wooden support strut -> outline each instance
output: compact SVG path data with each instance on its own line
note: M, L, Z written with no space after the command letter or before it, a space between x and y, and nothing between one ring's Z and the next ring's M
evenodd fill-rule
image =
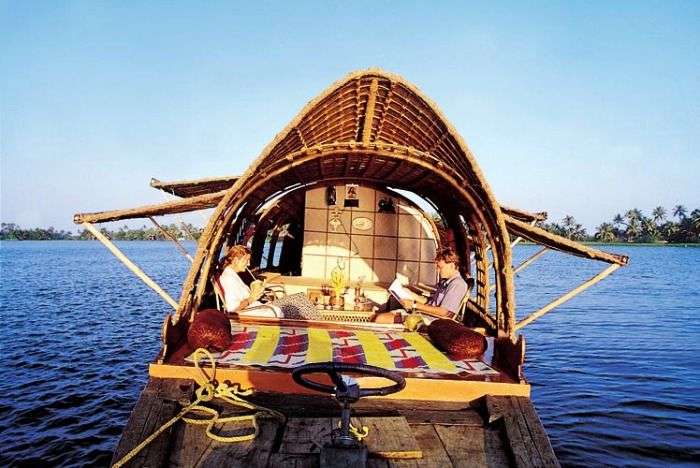
M532 255L524 261L517 267L513 270L513 274L516 274L526 268L531 264L550 249L548 247L544 247Z
M371 83L367 106L364 117L364 123L362 131L362 143L366 145L370 143L371 132L375 109L378 87L378 79L374 78Z
M565 294L536 311L532 313L522 320L516 323L514 329L514 333L520 329L538 319L560 305L566 302L608 276L622 266L618 264L611 264L606 269Z
M544 247L538 251L523 262L515 268L514 267L513 273L514 275L521 271L527 267L531 264L538 258L544 254L544 253L550 249L548 247ZM495 284L491 284L489 287L489 292L495 288ZM523 238L518 238L517 240Z
M139 267L127 257L105 236L93 225L87 222L83 222L82 225L98 240L109 250L130 270L148 286L161 296L164 300L176 310L177 310L178 306L177 302L154 281Z
M191 256L184 248L175 237L162 227L153 217L150 216L148 217L151 221L161 233L173 242L178 250L191 262L193 262L193 258Z

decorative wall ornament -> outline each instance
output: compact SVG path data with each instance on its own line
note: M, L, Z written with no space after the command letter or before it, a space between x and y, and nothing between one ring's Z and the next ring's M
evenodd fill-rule
M328 206L335 206L337 197L336 196L336 190L335 186L328 186L326 189L326 202Z
M378 212L383 213L395 213L396 211L393 198L388 197L384 197L379 200L378 205Z
M341 217L342 211L335 207L329 214L329 227L332 232L338 232L339 228L342 226L342 222Z
M364 217L356 217L352 222L353 227L357 230L362 231L367 231L371 230L373 226L373 222L370 218Z

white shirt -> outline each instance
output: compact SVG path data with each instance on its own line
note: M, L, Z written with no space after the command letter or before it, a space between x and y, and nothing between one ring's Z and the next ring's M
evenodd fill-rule
M227 312L234 312L240 305L243 300L249 299L251 293L250 289L241 279L231 266L228 266L219 277L219 281L220 285L223 290L225 306Z

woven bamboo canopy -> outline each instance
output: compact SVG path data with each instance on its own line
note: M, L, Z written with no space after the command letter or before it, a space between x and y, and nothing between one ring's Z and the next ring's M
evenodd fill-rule
M511 241L517 237L528 239L553 249L617 265L626 265L627 258L593 249L537 228L533 224L546 218L546 213L532 213L500 206L467 145L435 104L414 86L398 76L378 69L370 69L352 73L335 83L306 105L299 113L265 148L244 174L237 176L171 182L151 181L152 186L183 198L171 202L134 209L75 215L75 222L99 222L216 207L200 238L197 253L183 287L176 318L188 316L200 306L209 286L210 272L225 245L234 241L247 222L279 224L282 215L293 216L304 189L316 185L352 183L410 191L430 202L453 233L458 252L464 260L475 259L476 306L482 314L489 315L491 290L495 287L495 317L490 317L502 333L512 335L516 328ZM493 267L494 286L489 284L489 271Z

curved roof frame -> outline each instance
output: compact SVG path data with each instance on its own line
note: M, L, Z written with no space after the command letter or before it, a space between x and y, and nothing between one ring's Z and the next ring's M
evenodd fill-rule
M210 269L215 261L228 233L236 219L242 219L246 211L241 209L243 203L254 193L276 176L292 171L294 167L303 167L303 163L311 163L328 155L322 152L293 161L270 174L268 178L250 179L248 184L244 184L231 192L222 200L202 236L209 236L207 242L201 243L190 276L197 266L198 278L196 286L196 297L203 295ZM512 292L512 275L508 275L507 271L510 267L510 245L507 236L505 242L499 242L498 230L494 229L493 214L480 207L478 200L470 194L468 189L460 185L457 180L446 174L440 175L447 187L454 189L472 210L476 218L484 227L494 251L494 267L496 275L497 300L497 310L504 313L505 317L511 316L503 305L508 303L507 292L509 283ZM195 285L195 279L188 276L181 300L180 314L185 311L182 306L186 304L186 292L192 292ZM382 157L400 159L407 164L417 164L419 160L383 153ZM397 188L411 190L411 187L392 184ZM248 203L251 209L258 204ZM207 260L200 258L200 254L206 255ZM381 185L380 180L370 181ZM319 182L327 179L318 179Z
M248 197L258 197L266 191L260 187L273 181L292 176L302 182L312 182L299 175L297 169L329 157L347 158L359 155L397 162L397 166L407 164L431 175L453 191L452 195L464 201L483 224L494 253L497 311L505 316L505 333L510 333L514 319L514 295L509 237L503 214L475 159L462 139L436 106L415 87L398 76L372 69L353 73L333 85L305 106L283 131L277 135L256 160L227 192L216 209L203 233L193 265L184 284L177 316L181 316L197 305L205 289L211 267L237 214L246 200L248 206L256 206ZM400 184L392 179L391 186L420 193L415 187ZM324 175L317 175L312 179L322 181ZM350 178L361 173L347 173ZM427 194L433 200L435 194Z

